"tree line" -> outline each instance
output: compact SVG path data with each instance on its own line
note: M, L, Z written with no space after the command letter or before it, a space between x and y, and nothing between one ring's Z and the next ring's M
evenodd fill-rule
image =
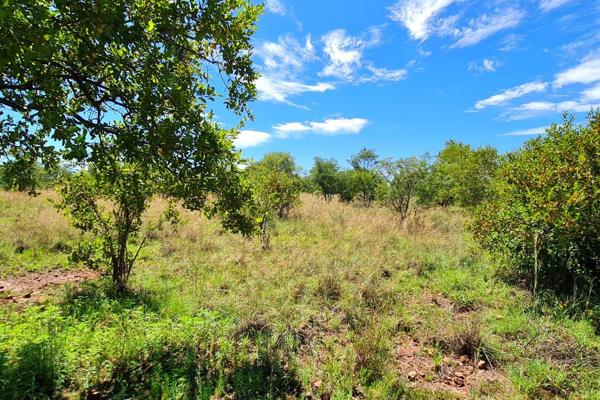
M289 153L270 153L247 169L247 175L259 197L268 196L271 202L262 202L264 221L275 217L284 218L292 207L299 203L301 192L315 193L328 201L335 199L365 207L376 204L387 207L397 214L399 221L405 221L411 213L430 207L456 206L468 210L472 216L468 227L482 246L496 255L500 265L517 278L526 278L535 293L540 286L578 295L578 287L584 287L589 296L597 290L595 285L600 277L600 111L591 111L586 124L576 125L572 116L565 115L562 124L553 124L545 134L528 141L519 149L502 155L490 145L477 148L452 140L434 157L427 156L391 159L381 159L373 149L364 148L348 160L350 168L341 168L337 160L317 157L308 173L303 174ZM268 243L268 227L271 223L265 223L263 232L264 244Z

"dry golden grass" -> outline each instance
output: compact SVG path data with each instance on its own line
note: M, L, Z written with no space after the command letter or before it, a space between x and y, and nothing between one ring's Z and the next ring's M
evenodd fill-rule
M488 259L463 229L468 213L459 209L429 209L413 215L402 225L391 211L376 206L368 208L302 195L302 205L292 211L288 219L276 222L270 249L264 251L258 238L246 238L223 231L217 219L209 220L199 213L181 210L181 224L153 234L134 269L131 288L153 298L161 318L169 320L201 314L208 310L224 317L234 342L252 333L269 336L276 344L291 343L292 355L286 355L286 363L295 367L304 392L316 397L347 398L352 392L365 398L393 398L400 388L413 387L413 398L432 398L431 390L441 391L437 398L534 398L546 383L535 380L535 369L541 365L560 376L570 373L579 384L559 389L577 399L596 393L594 369L583 364L595 357L578 357L565 369L553 354L564 354L559 349L546 355L529 353L548 341L540 332L562 332L572 350L577 342L582 353L600 354L600 341L588 322L579 323L532 314L529 294L498 280ZM53 197L50 193L34 199L11 193L0 193L0 202L8 206L0 210L0 230L11 247L15 236L48 250L60 238L74 238L74 232L44 197ZM157 219L168 203L156 198L145 215L146 225ZM467 368L483 358L495 368L477 373ZM448 378L454 372L468 375L462 381ZM46 227L40 230L35 221L45 221ZM414 379L407 376L414 368L418 374ZM458 359L467 352L468 363ZM536 364L530 364L530 358L539 359Z

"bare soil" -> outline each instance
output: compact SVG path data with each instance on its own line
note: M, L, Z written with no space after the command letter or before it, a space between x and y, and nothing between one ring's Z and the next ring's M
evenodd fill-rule
M53 270L41 272L29 273L24 275L6 278L5 280L0 280L0 304L15 303L22 303L39 302L53 290L58 286L70 283L79 283L96 278L100 275L98 271L88 270Z
M473 390L485 391L486 387L501 385L505 382L505 378L501 371L491 368L484 360L472 360L465 356L444 355L442 362L438 365L434 365L432 350L428 347L418 342L406 334L396 345L395 352L395 359L400 372L410 383L412 387L423 389L434 392L454 393L458 398L467 398Z

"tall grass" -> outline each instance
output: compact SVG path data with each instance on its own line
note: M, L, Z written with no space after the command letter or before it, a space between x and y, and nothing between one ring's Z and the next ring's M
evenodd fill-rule
M131 292L119 297L103 279L79 289L68 289L41 306L22 308L0 305L0 391L7 399L56 397L87 398L334 398L455 398L457 392L429 391L436 382L411 382L402 370L401 346L409 337L432 367L425 376L435 376L435 365L455 362L460 355L489 361L493 370L483 372L503 379L496 385L475 385L465 392L472 398L537 398L541 392L567 398L593 398L600 393L600 338L586 318L575 320L566 315L534 313L529 294L498 279L491 262L462 229L468 215L460 209L435 209L422 212L402 226L390 211L378 207L364 208L304 195L302 205L275 226L270 249L264 251L258 238L248 239L223 231L217 220L209 220L196 213L182 211L182 224L155 234L134 269ZM13 194L1 194L3 232L9 232L26 218L34 220L54 213L51 205L41 199L22 198ZM51 229L70 239L74 234L57 215ZM52 261L51 245L40 246L42 260ZM148 218L160 212L162 200L154 200ZM37 232L23 233L24 239L38 244ZM51 233L38 243L53 243ZM558 332L562 335L560 342L548 340ZM565 353L577 354L566 361Z

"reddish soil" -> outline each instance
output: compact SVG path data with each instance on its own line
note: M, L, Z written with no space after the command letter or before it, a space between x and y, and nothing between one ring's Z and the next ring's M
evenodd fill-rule
M460 357L445 355L440 365L436 368L432 356L432 351L407 335L397 343L395 351L396 362L402 375L410 382L411 386L434 392L447 392L455 394L459 398L468 398L472 390L481 388L485 386L502 385L505 379L499 370L488 369L488 365L482 361L475 361L464 356Z
M96 271L90 270L53 270L43 272L29 273L21 276L11 277L4 280L0 280L0 304L13 303L24 303L40 301L49 292L58 286L69 283L78 283L97 278L100 274Z

